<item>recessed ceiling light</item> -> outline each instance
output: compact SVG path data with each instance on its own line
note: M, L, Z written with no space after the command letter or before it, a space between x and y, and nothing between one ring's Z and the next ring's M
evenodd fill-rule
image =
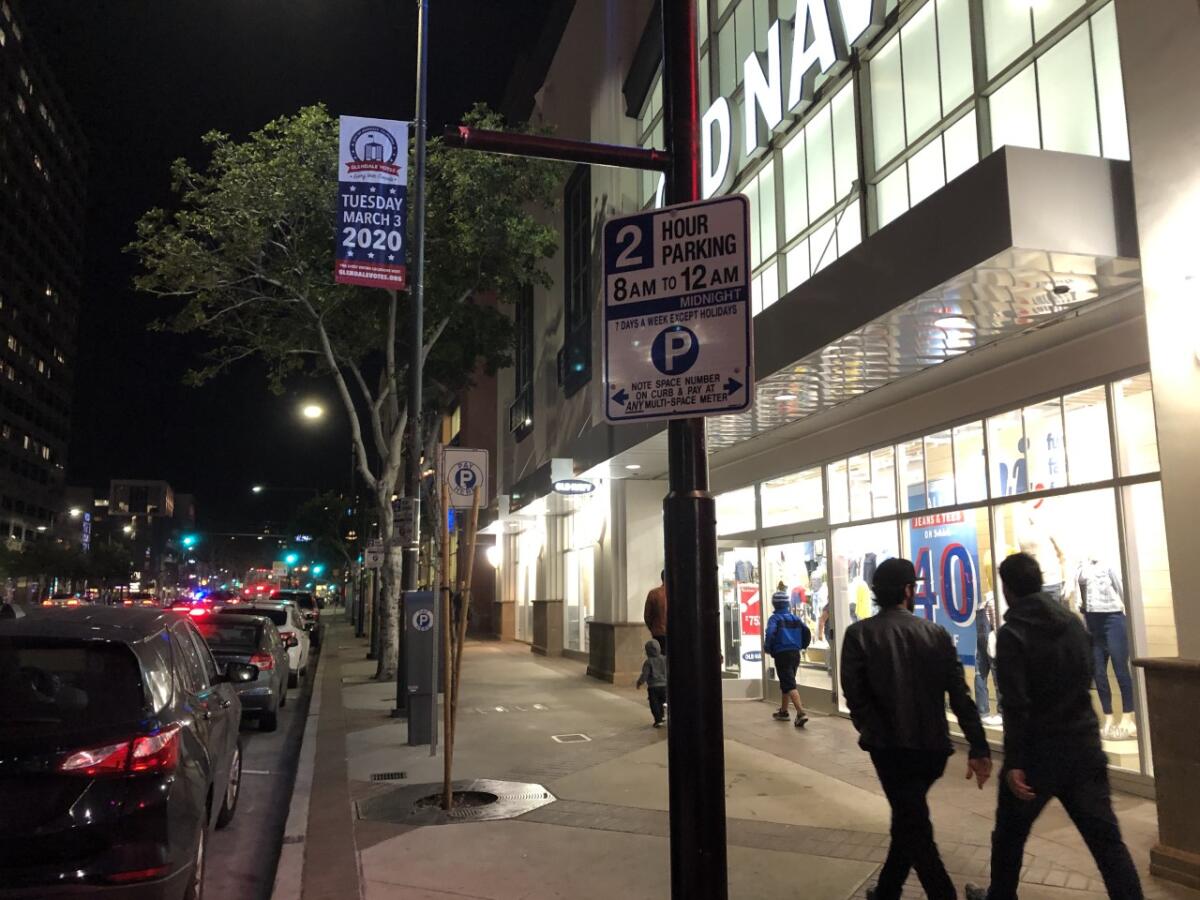
M640 470L641 466L640 464L632 463L625 466L626 470L635 471Z
M976 326L973 322L961 316L951 316L935 319L934 326L941 329L970 330L974 330Z
M797 395L790 393L783 393L776 395L775 399L778 401L792 401L797 399Z

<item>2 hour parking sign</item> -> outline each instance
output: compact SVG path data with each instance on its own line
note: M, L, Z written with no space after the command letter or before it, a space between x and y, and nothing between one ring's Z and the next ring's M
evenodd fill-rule
M748 200L739 194L701 202L683 204L608 221L604 230L605 319L605 418L611 423L690 417L738 412L749 409L753 396L752 337L748 235Z

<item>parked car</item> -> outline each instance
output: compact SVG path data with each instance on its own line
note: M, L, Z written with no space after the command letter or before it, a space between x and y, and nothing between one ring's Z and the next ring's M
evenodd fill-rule
M156 607L160 606L160 602L153 594L146 592L132 592L124 595L120 602L124 606L133 606Z
M189 618L154 609L94 606L77 609L41 609L15 619L0 619L0 798L0 898L62 898L93 894L118 898L200 898L210 828L226 826L236 813L243 760L238 732L241 707L233 684L255 679L255 666L231 662L222 671Z
M282 589L271 592L271 600L277 602L290 601L296 603L300 610L305 624L309 631L311 642L314 647L320 647L321 642L320 621L320 612L325 602L317 598L311 592L292 589Z
M305 627L298 607L293 602L266 602L260 601L241 605L235 610L229 610L228 614L235 615L245 613L267 617L276 627L287 651L289 666L288 687L295 687L306 674L310 652L309 634Z
M289 679L289 661L287 651L275 625L268 617L233 611L190 617L193 623L207 642L219 666L233 662L253 664L259 672L255 680L235 684L242 706L243 715L256 716L261 731L273 731L277 728L278 709L286 704Z
M89 601L71 593L53 593L41 601L41 607L77 607L89 603Z

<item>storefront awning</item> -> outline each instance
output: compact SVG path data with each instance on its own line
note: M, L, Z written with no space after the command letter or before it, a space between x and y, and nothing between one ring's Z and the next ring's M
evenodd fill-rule
M997 151L794 290L756 318L756 406L746 414L708 419L709 448L715 452L837 405L915 373L1006 338L1039 327L1138 284L1140 276L1129 163L1060 153L1007 147Z

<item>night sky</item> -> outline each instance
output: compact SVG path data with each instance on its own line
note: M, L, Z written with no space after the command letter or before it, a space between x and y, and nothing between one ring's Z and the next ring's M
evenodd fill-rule
M122 251L144 209L168 203L168 165L179 156L202 160L200 134L214 128L240 136L306 104L324 101L331 112L408 119L414 115L416 0L20 0L21 11L83 127L89 144L87 235L68 483L106 488L109 477L165 478L179 491L195 491L202 528L239 528L283 513L300 495L251 498L252 483L341 489L349 482L349 430L331 388L321 382L295 383L284 398L268 392L261 368L251 363L197 390L180 383L203 339L147 332L146 324L165 312L164 302L136 294L131 287L136 262ZM498 106L514 62L534 45L547 4L541 0L431 0L430 134L438 133L478 99ZM302 423L295 410L302 399L323 397L332 415L316 425Z

